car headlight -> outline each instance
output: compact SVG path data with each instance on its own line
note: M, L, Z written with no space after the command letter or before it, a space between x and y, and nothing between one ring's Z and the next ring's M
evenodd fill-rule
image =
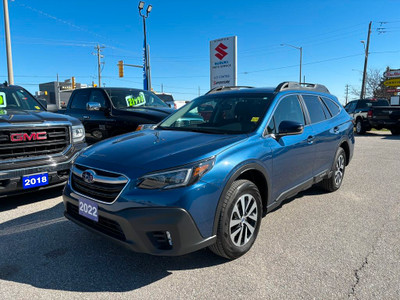
M72 126L72 137L73 143L75 143L83 141L85 138L85 130L83 126L84 125L75 125L77 126Z
M186 186L190 185L196 182L206 173L213 167L215 161L214 157L209 159L201 161L191 165L169 170L151 173L144 176L139 179L138 187L144 189L168 189Z

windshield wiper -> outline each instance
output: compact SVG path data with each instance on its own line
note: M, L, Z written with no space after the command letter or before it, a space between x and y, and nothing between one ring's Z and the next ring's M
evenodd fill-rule
M227 134L227 132L219 130L211 129L187 127L165 127L159 126L154 129L168 130L177 131L200 132L198 133L220 134Z

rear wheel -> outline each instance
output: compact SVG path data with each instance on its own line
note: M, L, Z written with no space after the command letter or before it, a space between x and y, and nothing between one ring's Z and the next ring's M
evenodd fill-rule
M233 182L229 189L222 200L223 202L221 212L219 217L217 233L217 242L209 247L211 251L220 256L230 259L234 259L239 257L249 251L253 244L257 236L261 222L262 212L262 203L260 194L256 185L250 181L246 180L238 180Z
M357 119L356 122L356 133L360 135L365 134L366 130L363 124L362 119Z
M331 171L333 172L332 176L329 178L324 179L321 183L322 187L329 192L333 192L339 189L342 183L345 171L346 163L346 156L345 152L343 148L339 147L337 151L335 156L335 160Z

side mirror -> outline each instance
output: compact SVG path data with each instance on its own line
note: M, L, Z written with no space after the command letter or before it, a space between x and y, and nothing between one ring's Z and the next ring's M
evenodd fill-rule
M89 111L100 111L101 109L102 108L100 103L96 102L88 102L86 105L86 109Z
M47 101L44 99L37 99L42 106L47 110Z
M290 121L285 121L287 120L283 121L279 124L278 132L278 136L294 135L302 133L304 129L304 125L298 122Z

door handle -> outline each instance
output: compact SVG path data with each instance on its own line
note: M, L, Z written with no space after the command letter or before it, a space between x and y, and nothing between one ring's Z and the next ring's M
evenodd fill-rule
M308 144L312 144L314 142L315 136L308 136L307 141Z
M86 119L84 120L89 119L90 119L90 116L84 115L83 114L83 119Z

